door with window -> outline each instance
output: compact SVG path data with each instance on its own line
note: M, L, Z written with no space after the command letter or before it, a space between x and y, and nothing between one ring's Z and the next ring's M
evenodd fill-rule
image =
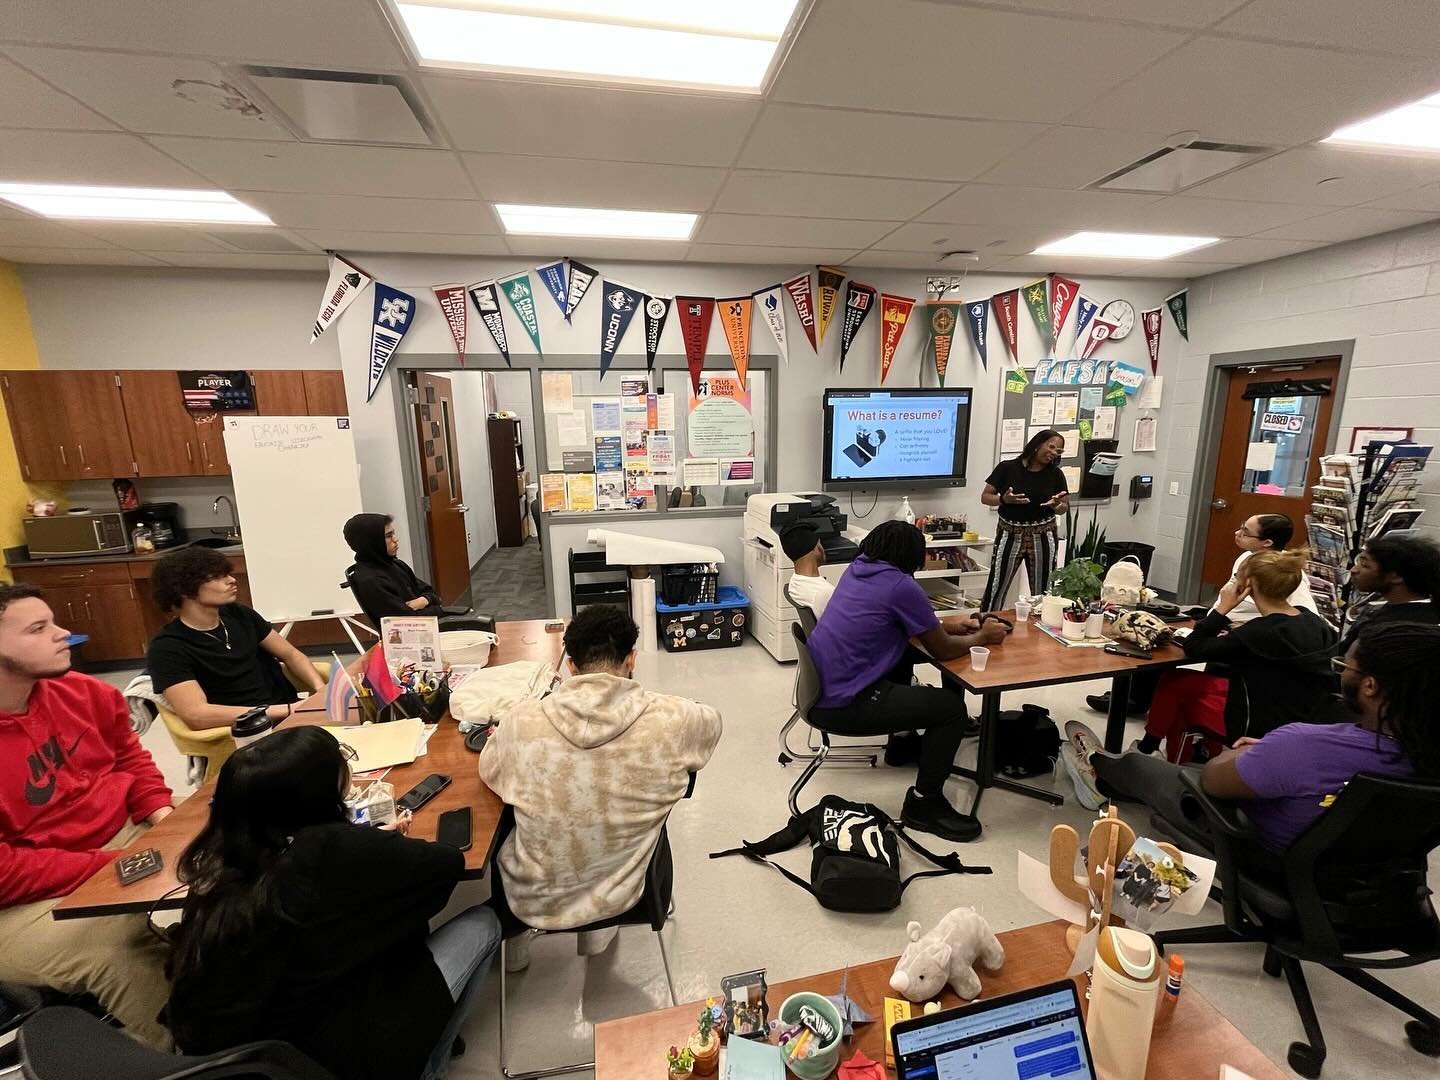
M1220 447L1213 486L1201 578L1202 599L1211 598L1228 579L1239 552L1234 537L1249 517L1259 514L1286 514L1295 526L1295 544L1305 543L1305 517L1311 505L1311 487L1317 482L1332 420L1335 381L1339 372L1339 359L1334 357L1289 363L1275 367L1230 369Z
M464 504L455 425L452 385L448 378L427 373L415 373L416 400L414 408L433 586L445 604L453 603L470 589L470 574L465 517L468 507Z

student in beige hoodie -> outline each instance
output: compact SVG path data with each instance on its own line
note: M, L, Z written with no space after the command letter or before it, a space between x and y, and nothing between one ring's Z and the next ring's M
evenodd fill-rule
M480 756L480 778L515 811L515 826L497 855L503 895L494 900L508 935L516 930L515 920L539 930L565 930L613 917L630 910L642 896L646 868L669 812L685 794L690 775L708 763L722 732L721 716L713 707L646 689L633 680L638 628L627 613L611 606L593 606L573 617L564 637L572 675L546 698L519 706L500 723ZM507 965L515 971L527 961L529 935L522 935L508 948ZM613 929L579 943L582 954L602 951L613 938Z

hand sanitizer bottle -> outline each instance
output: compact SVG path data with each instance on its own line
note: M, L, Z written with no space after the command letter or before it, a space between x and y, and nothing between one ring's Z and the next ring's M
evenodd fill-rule
M916 516L912 508L909 503L908 496L903 496L901 506L896 516L896 520L902 520L909 524L914 525Z

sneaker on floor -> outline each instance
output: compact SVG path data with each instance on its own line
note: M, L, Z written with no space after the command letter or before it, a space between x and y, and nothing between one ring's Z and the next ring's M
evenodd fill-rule
M1081 806L1089 810L1099 810L1108 801L1106 797L1099 789L1099 782L1095 769L1072 742L1061 746L1060 759L1073 784L1076 798Z
M505 941L505 961L504 965L507 975L525 971L529 967L531 956L531 943L539 932L535 930L526 930L515 937Z
M887 741L884 756L885 765L893 767L901 767L918 764L922 755L922 740L920 734L913 732L892 734Z
M1108 691L1098 695L1087 695L1085 699L1086 703L1092 710L1108 716L1110 704L1110 694ZM1148 714L1148 709L1131 703L1127 706L1126 713L1127 717L1140 717Z
M1103 740L1089 727L1082 722L1075 720L1070 720L1064 726L1064 733L1066 741L1081 755L1082 759L1087 762L1094 753L1104 753Z
M576 947L577 955L584 957L596 956L603 953L611 946L618 936L618 925L582 932L577 935Z
M933 834L951 842L962 843L978 839L982 831L981 823L975 816L958 813L941 794L922 798L913 786L907 792L903 807L901 821L905 827Z

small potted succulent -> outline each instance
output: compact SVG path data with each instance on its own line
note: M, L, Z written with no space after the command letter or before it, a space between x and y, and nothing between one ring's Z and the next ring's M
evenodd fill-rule
M672 1045L667 1052L668 1080L693 1080L695 1060L692 1052L688 1046L681 1048Z
M697 1032L690 1037L687 1047L693 1056L693 1067L696 1077L713 1076L718 1070L720 1043L719 1034L716 1030L712 1004L715 999L709 999L699 1014Z

